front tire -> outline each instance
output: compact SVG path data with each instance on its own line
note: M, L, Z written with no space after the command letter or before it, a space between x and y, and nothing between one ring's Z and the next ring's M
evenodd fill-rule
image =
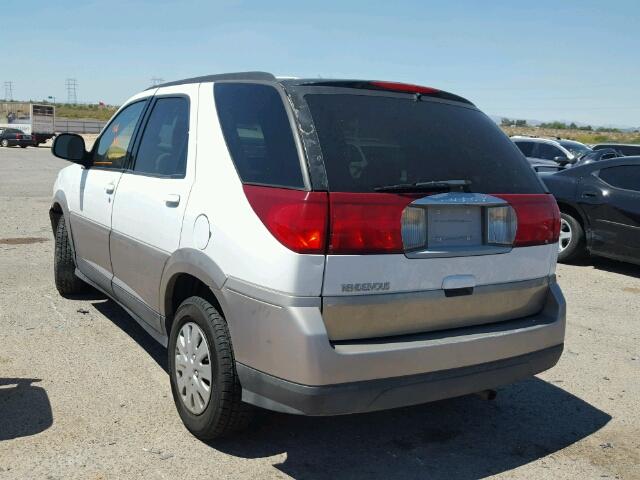
M559 241L558 262L569 262L574 261L584 256L586 252L585 245L585 237L584 230L577 219L567 213L561 212L561 228Z
M65 223L65 218L61 216L56 227L55 236L54 263L54 275L55 285L59 293L63 296L74 295L84 293L89 290L89 285L84 282L75 275L75 263L68 234Z
M215 307L202 297L194 296L185 300L177 310L171 329L168 346L170 382L175 405L185 426L193 435L202 440L209 440L227 435L245 428L251 419L252 408L241 400L241 386L237 375L232 345L226 321Z
M0 143L1 146L4 147L8 147L9 145L9 143L7 139L3 139Z

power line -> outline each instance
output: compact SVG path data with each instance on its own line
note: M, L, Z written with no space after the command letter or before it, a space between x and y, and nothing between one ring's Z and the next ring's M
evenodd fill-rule
M13 101L13 82L11 81L5 81L4 84L5 93L4 98L9 101Z
M65 80L65 84L67 91L67 103L73 105L77 104L77 92L78 86L77 79L73 78L68 78Z

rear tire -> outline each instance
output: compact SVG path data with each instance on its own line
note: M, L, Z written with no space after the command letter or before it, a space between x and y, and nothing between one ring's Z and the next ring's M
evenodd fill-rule
M21 148L27 148L27 145L20 145Z
M65 223L64 217L60 217L55 232L54 269L54 273L55 285L59 293L63 296L75 295L87 292L91 287L75 275L75 269L76 267Z
M561 229L559 243L558 262L571 262L579 259L586 254L584 230L577 219L567 213L561 212Z
M246 428L252 418L253 408L241 400L241 388L235 367L235 360L227 323L218 310L204 298L193 296L185 300L176 311L168 343L169 370L172 393L177 410L186 428L196 437L202 440L209 440L225 436ZM207 349L208 360L202 365L203 349ZM194 391L205 392L204 396L200 394L193 401ZM188 361L192 353L193 362ZM198 354L194 354L197 348Z

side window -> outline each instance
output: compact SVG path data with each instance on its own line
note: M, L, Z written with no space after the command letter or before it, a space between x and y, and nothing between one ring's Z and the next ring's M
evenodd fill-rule
M245 183L296 188L305 188L298 154L296 148L292 129L279 93L275 88L265 85L234 83L218 83L213 86L218 115L226 143L241 180Z
M602 169L598 175L601 180L614 187L622 189L632 190L640 192L640 165L622 165L624 166L619 166Z
M93 165L105 168L123 168L135 128L146 104L146 101L139 101L128 106L121 111L109 124L106 130L100 138L94 150Z
M543 143L538 143L537 146L535 157L538 158L550 160L554 160L557 157L562 157L566 158L566 156L561 150L554 146L549 144Z
M533 152L533 148L534 146L533 142L523 141L516 141L515 144L526 157L531 157Z
M135 157L134 171L148 174L175 177L183 177L186 170L187 151L189 127L189 101L183 97L158 98L154 105L143 133L139 148Z
M620 146L622 147L617 147L620 152L624 155L629 156L640 155L640 146Z

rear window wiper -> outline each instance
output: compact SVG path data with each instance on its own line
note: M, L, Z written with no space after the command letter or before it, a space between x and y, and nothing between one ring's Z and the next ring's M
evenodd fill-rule
M427 191L466 191L466 189L472 182L468 180L437 180L434 181L394 184L374 187L374 191L379 192L404 192Z

